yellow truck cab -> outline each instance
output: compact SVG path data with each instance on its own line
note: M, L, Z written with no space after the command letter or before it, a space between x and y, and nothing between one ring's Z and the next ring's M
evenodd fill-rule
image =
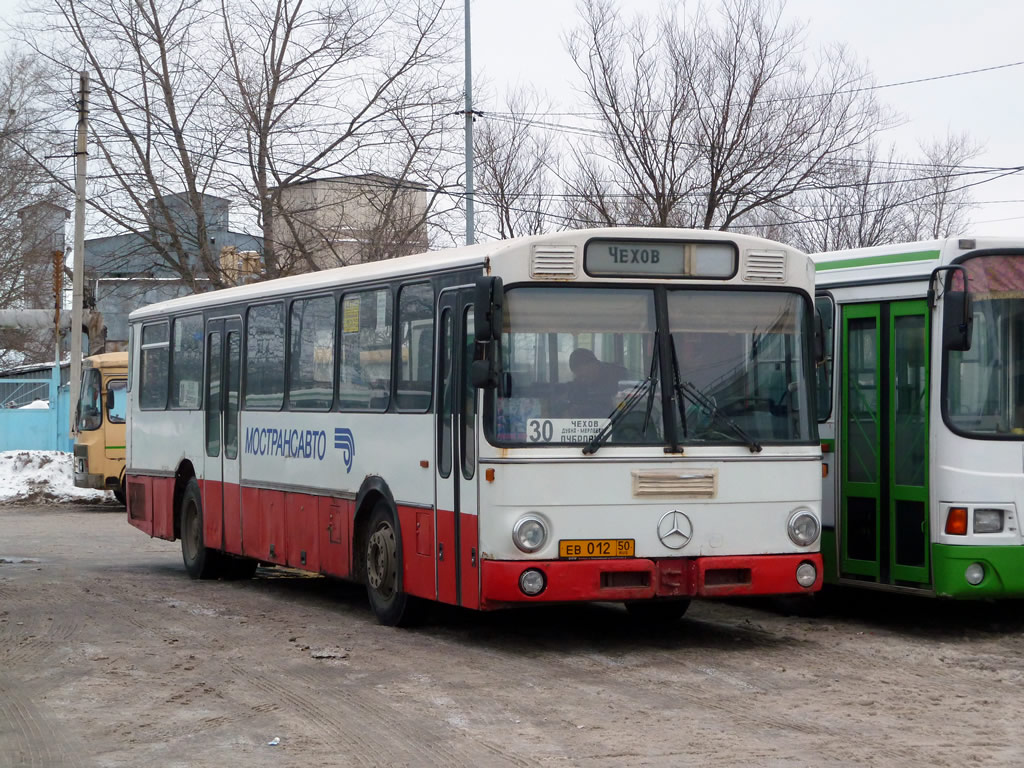
M127 409L128 352L112 352L84 358L79 402L76 407L76 430L74 448L74 483L76 487L111 490L120 503L125 503L125 424Z

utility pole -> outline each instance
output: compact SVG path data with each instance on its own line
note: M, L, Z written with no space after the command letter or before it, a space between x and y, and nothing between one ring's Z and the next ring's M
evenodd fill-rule
M53 280L54 302L54 330L56 343L55 364L59 369L61 354L61 333L60 328L63 291L63 275L65 252L61 249L53 251Z
M465 46L464 60L465 64L465 148L466 178L466 245L475 243L474 230L474 201L473 168L474 163L472 126L473 122L472 98L471 51L470 0L465 0L464 20L465 26L464 42Z
M76 193L73 252L71 344L71 354L69 380L70 388L70 426L72 436L76 431L75 417L79 396L82 362L82 330L84 282L83 278L86 180L88 99L89 91L89 73L83 70L80 74L80 87L79 91L75 181Z

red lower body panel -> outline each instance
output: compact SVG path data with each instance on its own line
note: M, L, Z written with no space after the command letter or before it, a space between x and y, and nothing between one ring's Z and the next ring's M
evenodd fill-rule
M587 601L618 601L664 597L708 597L808 593L820 590L822 583L822 561L820 553L778 555L697 557L693 558L550 561L483 561L481 608L495 608L510 604ZM528 596L519 589L519 578L522 572L531 568L542 570L546 579L545 589L537 596ZM818 572L814 585L804 588L796 580L796 569L803 562L811 562Z

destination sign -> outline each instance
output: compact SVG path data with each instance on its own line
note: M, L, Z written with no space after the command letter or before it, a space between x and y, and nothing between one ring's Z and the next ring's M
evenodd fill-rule
M592 240L587 243L584 256L584 263L587 273L596 276L692 278L714 278L723 279L731 277L736 271L737 251L731 243L687 243L662 240L654 241Z

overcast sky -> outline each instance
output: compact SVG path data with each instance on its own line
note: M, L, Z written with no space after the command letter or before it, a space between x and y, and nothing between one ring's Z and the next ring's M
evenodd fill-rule
M843 43L872 70L876 84L893 83L1024 61L1024 0L788 0L786 16L807 23L807 41L812 48L831 42ZM966 131L986 149L971 165L1008 167L1024 165L1024 65L996 71L880 90L879 97L903 116L905 122L891 134L899 149L907 155L916 151L918 141L945 136L947 130ZM574 0L473 0L471 11L474 73L497 97L516 84L531 85L551 99L553 111L564 112L580 106L569 79L574 78L574 67L563 46L562 33L578 21ZM1024 174L982 184L973 189L975 201L1019 201L985 203L972 212L973 234L1024 235ZM657 12L661 0L618 0L624 14ZM705 7L714 8L717 0L704 0Z
M832 42L844 43L872 70L877 84L895 83L1024 61L1024 0L789 0L785 14L792 19L806 22L809 47ZM1024 65L1000 70L880 90L879 96L906 119L892 134L893 140L904 154L914 153L918 141L944 136L947 131L966 131L986 149L972 164L1003 167L1024 165ZM578 22L575 0L474 0L471 10L474 76L478 84L487 83L489 93L500 97L509 86L529 85L547 96L554 111L565 112L581 106L572 86L576 74L562 42L564 31ZM974 199L983 203L972 214L974 234L1024 235L1024 174L975 186ZM625 14L654 12L660 7L660 0L618 0ZM0 15L8 16L22 4L15 0L0 0ZM703 0L706 8L714 8L719 0ZM462 7L462 0L450 0L454 10ZM500 105L478 102L477 109Z

